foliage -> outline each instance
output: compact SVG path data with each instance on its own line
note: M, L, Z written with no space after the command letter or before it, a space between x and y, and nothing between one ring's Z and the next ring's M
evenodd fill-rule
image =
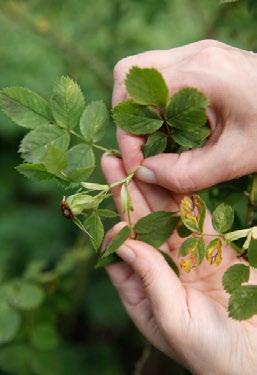
M1 174L0 198L2 214L0 218L1 265L0 274L1 285L26 277L44 289L45 298L42 304L34 310L15 312L19 314L20 326L18 333L11 342L0 348L0 366L4 373L21 374L66 374L72 365L74 375L86 372L93 374L131 374L142 349L143 342L129 324L115 292L107 281L104 272L92 272L94 256L84 238L73 231L69 221L56 214L56 203L60 197L60 186L53 183L41 164L32 166L28 163L19 167L26 176L36 176L44 181L38 182L19 176L14 170L18 160L15 150L24 132L24 128L12 126L6 117L0 114ZM204 38L215 38L241 48L256 50L256 17L246 9L244 0L219 6L218 2L207 2L196 0L193 7L190 1L184 0L137 2L133 0L117 1L68 1L63 2L34 0L24 1L1 2L0 29L3 36L1 43L1 87L17 86L26 86L46 97L50 91L50 85L61 76L70 76L80 81L87 100L103 97L110 103L112 69L115 63L124 56L156 48L164 49L174 47ZM256 216L250 203L248 212L248 200L245 191L252 191L252 178L248 177L210 189L200 194L212 210L222 202L233 206L235 213L234 229L246 228L252 219L251 225L256 224ZM34 347L33 329L42 323L54 326L59 336L57 349L44 350ZM176 365L149 358L152 373L169 373ZM106 217L115 216L108 201L97 212L109 227ZM103 142L107 148L115 148L114 137L114 128L109 127ZM93 171L94 181L103 182L98 172ZM160 151L155 150L159 142L155 142L153 154L161 152L166 148L165 143ZM98 161L98 149L94 153Z

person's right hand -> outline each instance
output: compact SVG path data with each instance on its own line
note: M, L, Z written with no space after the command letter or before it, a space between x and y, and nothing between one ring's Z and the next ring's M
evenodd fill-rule
M181 193L195 191L208 187L223 181L232 179L257 171L257 154L256 150L257 138L257 55L216 41L205 40L171 50L151 51L122 59L116 66L114 70L114 76L115 82L113 94L113 106L127 97L124 81L127 73L132 66L147 67L154 67L162 73L168 85L171 94L181 88L189 86L198 88L206 94L209 100L208 113L212 134L207 143L204 147L177 154L170 153L158 155L144 160L141 148L144 138L128 134L118 129L118 140L127 173L135 170L140 165L135 176L142 181L160 185L170 190Z

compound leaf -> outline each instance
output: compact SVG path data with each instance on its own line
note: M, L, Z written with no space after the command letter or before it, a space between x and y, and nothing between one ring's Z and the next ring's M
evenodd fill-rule
M104 228L100 217L98 213L98 211L93 211L90 216L88 216L84 223L84 225L86 229L90 235L90 240L94 249L97 250L100 246L102 242L104 235Z
M33 129L39 127L44 126L50 123L52 118L47 101L41 97L37 94L28 89L21 87L12 87L8 88L5 88L0 91L0 105L4 113L13 120L16 124L26 128Z
M16 167L15 168L15 169L26 177L38 180L48 180L54 178L54 176L46 170L46 167L42 164L37 164L23 163Z
M230 294L239 287L240 287L242 283L247 282L249 279L249 275L250 271L249 267L243 264L234 264L234 265L227 269L223 276L222 283L224 288L226 292L230 293Z
M181 219L184 225L190 230L194 232L202 232L206 213L206 208L205 204L201 198L200 197L200 196L194 194L192 197L186 196L183 198L180 204L180 209Z
M129 237L131 232L129 227L127 226L125 226L116 234L106 249L102 254L101 258L105 258L112 254L116 252L120 247Z
M66 168L67 164L67 152L59 148L52 145L47 146L47 151L45 156L43 160L43 163L47 171L55 175L59 175L61 171L62 171Z
M66 172L69 179L73 182L79 183L86 180L91 174L94 170L95 166L95 158L94 153L91 146L86 144L78 144L70 149L67 154L68 162Z
M19 151L24 159L26 161L30 163L41 163L45 156L46 155L48 146L51 145L55 146L63 150L67 150L70 140L70 136L65 130L53 125L39 127L29 132L23 139L20 146Z
M146 242L151 245L157 248L165 242L171 235L175 229L178 223L179 219L176 215L175 217L172 212L160 211L156 211L138 220L134 227L134 229L137 235L137 240L140 240Z
M63 76L56 84L53 91L53 95L51 99L51 107L53 116L56 122L60 127L68 129L72 129L79 124L79 120L81 116L85 106L85 100L81 90L77 83L72 80L71 78Z
M248 249L248 259L249 263L252 267L257 268L257 240L255 239L251 239L250 245Z
M153 133L161 127L163 123L158 114L152 111L148 108L144 106L137 104L130 100L127 100L117 105L113 110L113 118L117 126L130 133L138 135L142 135L149 134Z
M234 211L232 207L223 203L218 206L217 206L212 215L212 223L215 230L220 233L224 233L228 231L229 231L233 224L234 218Z
M165 107L168 97L168 89L163 77L160 72L155 69L151 68L146 68L132 67L127 75L125 83L128 92L130 96L136 103L144 105L148 105L160 107Z
M163 133L159 131L156 132L148 136L147 140L143 147L143 151L144 155L145 158L157 155L165 151L167 144L167 136Z
M207 119L206 115L206 111L208 103L207 99L203 93L194 88L185 88L180 90L172 96L168 105L166 115L169 124L173 127L180 130L187 130L197 128L205 125Z
M250 318L257 313L257 285L244 285L246 286L241 286L234 290L229 300L229 307L228 305L229 317L230 317L236 320L245 320Z
M93 101L86 107L80 119L80 129L82 134L86 141L91 142L98 142L104 137L107 126L109 121L109 114L106 106L103 101Z

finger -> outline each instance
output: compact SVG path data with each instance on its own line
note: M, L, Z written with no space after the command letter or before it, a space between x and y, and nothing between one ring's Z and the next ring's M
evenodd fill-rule
M122 179L127 175L125 172L122 160L118 158L111 156L107 154L104 154L101 161L102 170L109 184L116 182ZM136 186L135 182L131 181L129 185L129 190L131 197L134 209L131 216L132 218L132 222L136 222L140 218L149 214L150 213L150 209L143 196L139 189ZM123 211L122 208L120 194L121 187L120 185L112 189L112 192L115 203L121 217L126 220L126 216Z
M119 148L123 157L124 166L127 173L133 173L142 162L144 158L142 150L142 146L145 141L144 137L130 134L119 128L117 128L117 137Z
M180 281L176 275L170 268L162 256L151 246L143 242L134 240L127 240L121 247L118 252L118 254L126 263L130 265L133 270L139 277L146 295L149 300L153 313L158 325L163 332L168 332L177 337L181 332L181 328L186 326L184 325L188 323L189 318L185 292Z
M107 266L107 272L113 284L117 290L124 306L129 315L139 330L147 339L154 346L170 357L172 354L168 345L161 332L153 315L151 305L142 286L140 278L138 276L128 264L123 263Z

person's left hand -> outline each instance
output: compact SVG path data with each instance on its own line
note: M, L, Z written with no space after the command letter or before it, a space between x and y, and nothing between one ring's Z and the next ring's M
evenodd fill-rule
M221 266L209 265L206 260L197 268L188 273L181 272L180 278L173 272L159 252L151 246L143 242L135 240L127 240L118 251L119 256L125 261L107 267L107 271L114 285L117 289L124 305L131 318L142 333L155 347L183 364L196 374L214 374L221 375L226 374L241 375L256 374L257 362L256 354L257 350L257 317L244 322L238 322L229 318L227 313L228 295L224 292L221 281L224 271L233 264L240 262L235 253L230 247L223 247L223 258ZM133 222L153 211L161 210L172 211L177 211L180 197L160 187L150 185L134 180L129 185L134 209L132 216ZM103 171L109 183L120 180L126 175L122 160L105 154L102 160ZM178 263L178 249L182 241L177 234L173 234L162 249L170 253L173 259ZM127 220L121 212L120 195L120 188L116 187L113 192L114 199L122 219ZM107 235L105 245L124 224L119 223ZM210 223L210 216L206 218L205 233L214 233ZM251 276L251 281L257 281L256 274ZM213 238L206 238L207 241Z

